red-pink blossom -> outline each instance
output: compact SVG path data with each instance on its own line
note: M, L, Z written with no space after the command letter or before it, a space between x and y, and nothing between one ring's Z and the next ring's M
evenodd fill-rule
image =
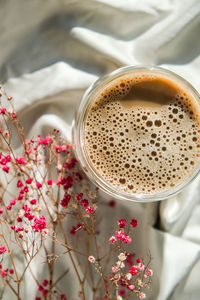
M127 223L126 219L119 219L118 224L120 228L125 228L126 227L126 223Z
M16 232L24 231L24 228L22 226L18 225L16 227Z
M126 293L125 290L120 290L119 293L120 296L125 296Z
M43 289L42 292L42 293L45 297L48 293L48 290L47 289Z
M24 192L27 192L25 193L29 192L29 190L28 186L25 186L24 188Z
M75 157L72 157L70 161L71 162L65 162L63 166L65 168L69 170L71 170L75 165L77 161Z
M6 166L3 166L3 171L7 173L9 172L10 168L8 165L4 165Z
M61 147L59 145L55 145L55 149L57 153L60 153L61 151Z
M9 272L10 274L14 274L14 270L12 269L10 269Z
M146 294L142 292L140 292L139 297L141 299L142 299L146 298Z
M114 244L117 240L118 239L114 236L111 236L109 240L111 244Z
M37 202L37 200L35 199L33 199L29 202L33 205L35 205Z
M8 161L7 160L4 156L0 161L1 166L2 165L6 165Z
M48 185L51 186L53 185L53 181L50 179L48 179L47 182Z
M11 162L12 159L10 155L9 154L5 156L5 158L7 162Z
M39 218L35 217L34 220L34 224L33 222L32 227L35 231L35 232L39 232L46 228L47 226L47 224L45 216L40 216Z
M129 273L133 276L137 275L138 271L136 266L132 266L129 270Z
M2 277L3 277L7 276L7 272L9 271L5 270L2 270L1 273Z
M60 204L60 205L64 207L68 206L69 202L70 202L71 196L70 194L65 193L63 198Z
M44 285L42 286L47 286L48 284L48 280L46 279L44 279L42 283Z
M67 148L67 146L63 145L62 147L61 145L61 150L62 152L66 152Z
M11 115L12 118L15 119L17 118L17 115L14 111Z
M131 242L132 240L128 234L124 234L123 239L122 237L122 241L126 244L132 243Z
M81 206L87 208L89 204L89 201L86 199L82 199L80 203Z
M22 156L23 157L16 157L16 162L21 165L26 165L27 164L27 160Z
M0 208L0 214L3 214L3 208Z
M22 222L22 218L18 216L17 216L16 220L18 221L16 222Z
M112 200L108 202L108 205L111 207L115 207L116 203L114 200Z
M4 245L0 247L0 255L5 253L7 250L5 246Z
M10 203L11 206L16 204L16 199L12 199L11 198Z
M23 200L24 196L22 193L19 193L19 195L17 199L18 200Z
M136 227L137 227L138 223L137 219L132 219L130 223L130 224L133 228Z
M86 211L88 214L92 214L94 212L94 208L92 206L88 206L86 209Z
M36 186L39 190L42 186L43 185L39 182L36 182Z
M9 212L12 208L12 206L10 204L6 206L7 210L9 210Z
M26 139L25 143L26 145L30 145L31 143L30 139Z
M116 238L120 240L124 237L124 232L120 230L121 231L117 231L115 235Z
M26 179L26 183L29 184L33 183L32 182L32 179L30 177Z
M83 193L80 193L76 194L76 198L79 202L83 197Z
M146 269L146 273L148 276L152 276L153 275L153 271L150 269Z
M5 115L6 111L6 108L2 108L1 110L0 108L0 114L1 114Z
M43 139L44 138L39 138L38 143L38 145L44 145L45 146L52 142L53 139L49 136L47 136Z
M17 183L17 186L18 188L23 187L23 182L19 179Z

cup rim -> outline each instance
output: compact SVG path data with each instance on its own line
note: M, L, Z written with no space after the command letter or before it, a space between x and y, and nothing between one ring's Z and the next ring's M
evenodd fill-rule
M149 65L137 65L135 66L126 66L118 69L97 79L86 91L81 101L80 105L73 123L73 146L75 150L75 154L81 165L83 170L91 181L102 190L111 196L117 198L121 200L127 200L137 202L153 202L163 200L173 196L180 192L187 186L197 177L200 172L200 164L194 171L185 181L166 191L153 194L132 194L118 189L114 186L106 181L104 178L99 175L88 158L84 149L84 141L82 133L84 129L84 124L83 120L86 112L89 106L91 100L93 96L104 84L109 82L124 74L128 74L129 72L140 71L150 71L163 73L170 76L175 79L180 81L184 85L194 94L198 101L200 101L200 95L194 87L185 79L179 75L167 69L161 67Z

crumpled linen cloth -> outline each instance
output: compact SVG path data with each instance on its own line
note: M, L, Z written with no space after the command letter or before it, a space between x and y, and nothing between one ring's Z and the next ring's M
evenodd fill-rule
M15 97L15 106L25 128L27 138L37 134L47 135L51 128L59 128L67 140L71 141L71 127L74 113L81 99L86 88L100 76L117 68L126 65L153 64L161 66L173 71L187 79L200 92L200 0L139 0L90 0L30 1L22 0L14 1L8 0L0 2L0 23L1 27L0 36L1 43L0 54L0 80L4 82L8 93ZM114 224L119 217L124 217L128 218L137 217L140 225L136 230L133 249L139 255L145 255L146 251L150 250L153 258L152 265L154 272L152 288L149 292L148 299L155 300L200 300L200 286L199 282L200 264L200 179L199 177L182 192L176 196L160 202L147 204L118 201L114 216L112 210L105 208L102 229L106 234L110 225ZM63 290L70 300L78 300L76 283L73 274L67 277L67 283L63 282ZM23 293L23 299L34 299L38 288L27 278L27 283ZM35 265L34 269L37 274L43 273L43 267ZM11 294L7 294L6 300L13 299ZM91 300L91 295L87 294L87 299Z

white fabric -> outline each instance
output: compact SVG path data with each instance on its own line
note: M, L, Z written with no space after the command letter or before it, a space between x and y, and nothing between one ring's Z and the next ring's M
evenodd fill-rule
M175 72L189 80L199 92L200 90L200 41L199 37L200 27L200 0L168 0L164 1L156 0L96 0L29 1L23 0L15 1L7 0L1 4L0 17L0 23L4 29L0 34L1 41L0 58L0 79L6 81L6 87L9 94L14 96L17 110L25 128L27 137L31 137L36 133L47 134L50 128L59 128L67 139L71 139L71 125L74 113L86 88L101 75L124 65L149 64L157 64ZM148 299L155 300L198 300L200 292L199 279L200 263L200 179L199 177L178 196L158 203L141 204L128 202L117 202L116 214L114 217L111 210L101 208L104 215L102 230L106 233L112 224L120 217L138 217L140 226L136 231L134 241L134 251L139 255L150 249L153 259L152 266L154 270L153 285L149 293ZM63 282L63 288L70 300L78 300L73 275L67 278L67 288ZM36 287L32 287L30 296L30 284L27 280L27 286L24 292L23 299L34 298L36 291ZM159 230L153 227L160 224ZM10 294L5 299L12 299ZM91 299L90 293L86 299Z

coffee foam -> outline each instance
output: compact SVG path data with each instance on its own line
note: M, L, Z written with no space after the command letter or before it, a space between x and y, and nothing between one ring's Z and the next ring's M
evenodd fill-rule
M142 74L128 74L116 79L104 86L92 101L92 103L87 112L85 118L85 127L84 142L88 157L96 171L106 181L118 189L131 194L153 194L166 191L183 182L188 178L199 165L200 157L200 106L195 96L190 93L188 89L177 82L173 81L165 75L148 73Z

